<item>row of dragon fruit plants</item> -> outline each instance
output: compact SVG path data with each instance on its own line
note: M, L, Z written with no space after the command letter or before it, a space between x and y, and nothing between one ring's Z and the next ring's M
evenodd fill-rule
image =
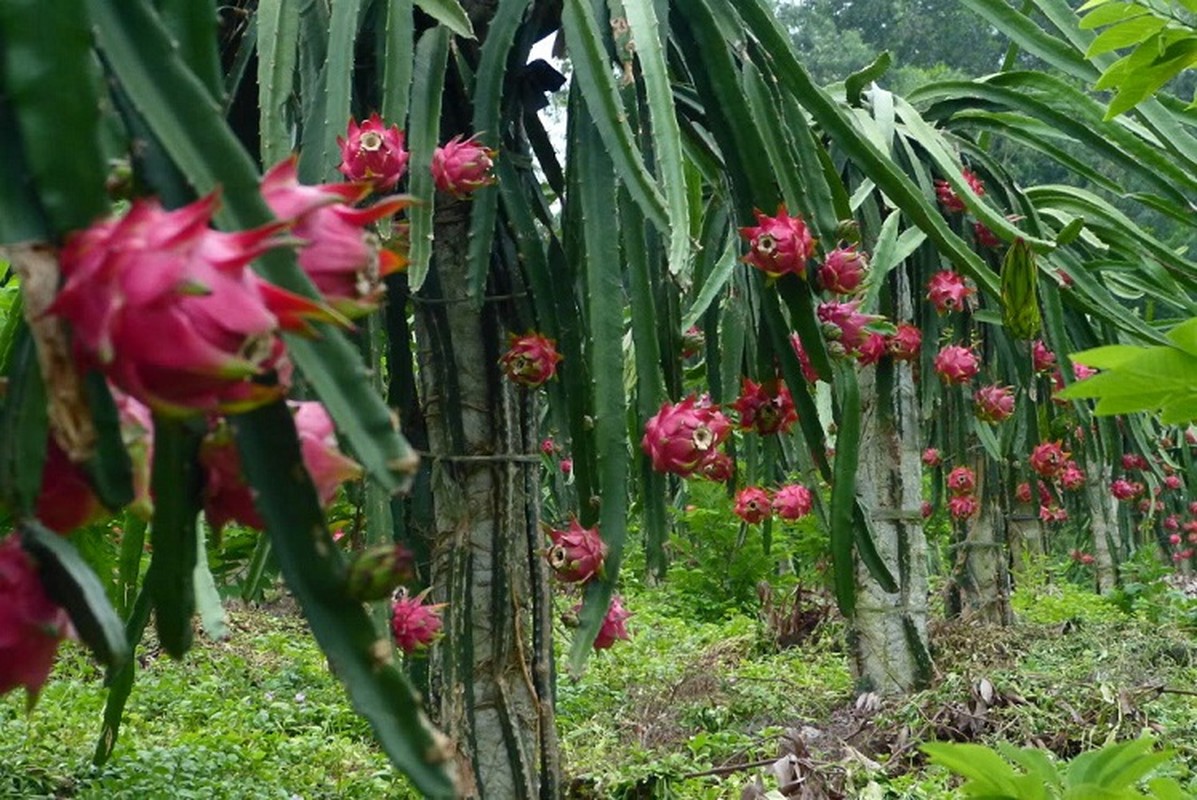
M129 510L148 519L151 510L150 473L154 443L152 413L203 419L209 431L200 449L205 520L216 530L230 524L262 529L226 418L287 395L293 370L280 331L305 334L314 319L345 324L376 309L383 298L383 278L405 266L405 225L393 219L413 198L393 193L409 161L402 130L374 116L360 124L351 120L341 144L344 184L300 185L293 157L270 168L261 181L261 194L278 221L251 231L219 232L210 225L219 200L213 195L168 212L153 198L134 200L121 214L70 235L58 259L64 284L45 311L70 323L74 356L81 370L99 369L109 381L134 469L136 497ZM821 254L803 218L782 208L740 231L747 250L742 260L774 279L788 272L806 280L808 263L819 262L811 277L826 296L816 309L831 354L866 366L886 358L917 363L926 344L917 326L861 312L858 296L869 268L869 256L854 245L839 244ZM693 480L734 481L738 470L724 446L735 431L768 438L790 432L798 418L792 397L780 378L756 381L743 377L738 398L721 408L700 392L664 405L646 424L641 445L655 470ZM72 633L71 621L42 588L34 558L12 534L0 546L0 694L22 685L35 697L51 670L59 642ZM414 577L410 553L388 545L357 553L350 566L350 586L361 601L391 598L394 642L405 653L419 653L438 639L442 607L402 588ZM1151 466L1142 455L1127 454L1110 491L1147 519L1161 518L1173 558L1187 562L1197 541L1197 501L1180 513L1184 482L1164 464L1166 475L1149 497L1141 475ZM51 434L35 515L44 526L63 535L109 516L80 465L73 464ZM333 423L320 402L292 402L304 460L322 502L329 505L344 482L361 478L361 467L338 450ZM1068 520L1065 499L1089 480L1060 440L1040 443L1026 458L1038 481L1017 487L1021 503L1039 502L1039 518L1049 527ZM565 518L549 529L545 556L562 584L583 584L601 575L607 548L600 531ZM460 199L493 181L494 151L459 136L436 150L431 167L437 189ZM811 515L820 487L800 481L739 487L734 512L750 526L774 515L785 522ZM509 379L533 392L553 377L561 359L552 340L535 332L513 333L500 365ZM947 487L946 512L962 526L979 511L973 471L928 447L922 458ZM320 303L289 293L247 269L252 260L274 248L298 248L298 262L324 297ZM968 341L943 341L932 362L937 379L950 386L970 387L982 371L977 351ZM943 269L926 284L925 297L940 315L962 312L975 291L960 274ZM985 424L1002 425L1015 411L1015 387L991 383L972 388L972 411ZM616 596L593 646L602 650L627 637L628 611ZM1061 384L1054 355L1041 340L1032 346L1035 373ZM960 216L965 206L942 181L936 189L945 214ZM548 439L543 454L568 473L569 456ZM790 339L809 382L818 380L796 334ZM973 237L980 247L997 247L993 235L976 222ZM985 192L981 182L967 170L965 176L977 195ZM702 346L693 330L685 338L694 355ZM382 198L365 205L371 192Z

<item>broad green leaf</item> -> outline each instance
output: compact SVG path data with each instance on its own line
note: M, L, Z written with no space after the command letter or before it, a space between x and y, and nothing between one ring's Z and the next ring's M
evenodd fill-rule
M1120 22L1140 16L1150 14L1150 10L1136 3L1126 2L1105 2L1100 9L1095 9L1084 15L1079 24L1080 29L1088 30ZM1082 7L1077 13L1083 13L1086 8Z
M458 0L415 0L415 4L423 11L435 19L456 35L464 38L471 39L476 38L468 16Z
M1168 340L1190 355L1197 357L1197 317L1174 327L1167 335Z
M562 15L563 30L574 69L573 80L577 82L594 122L615 165L618 175L646 216L662 231L669 231L669 215L664 201L636 146L603 45L603 39L591 8L584 0L565 0Z
M1086 57L1090 58L1135 44L1138 44L1156 33L1167 24L1166 20L1151 16L1138 16L1109 27L1095 38L1086 53Z
M640 67L650 117L649 124L653 147L653 157L659 183L667 205L669 220L669 270L672 275L680 275L685 271L690 257L689 220L690 214L680 133L667 66L666 47L654 0L624 0L624 6L633 39L636 60Z
M1069 355L1070 359L1091 367L1102 369L1116 368L1143 353L1143 348L1127 345L1108 345Z
M81 639L110 672L120 668L129 656L129 648L121 620L112 606L101 582L68 539L48 530L37 521L27 520L20 525L22 544L35 558L40 579L50 599L67 610L73 626Z
M946 767L955 773L968 779L963 789L973 796L982 797L987 793L995 798L1018 798L1017 783L1018 773L990 748L980 745L937 742L927 742L918 748L929 755L931 763Z
M32 179L29 184L36 192L57 236L88 226L108 210L105 183L107 163L100 145L101 108L95 98L98 91L98 76L91 48L91 32L83 0L69 0L48 4L34 0L6 0L0 4L0 31L2 35L0 80L6 105L18 127L20 143L18 151L5 148L3 161L14 157L14 152L23 152L23 162Z
M409 287L413 293L419 290L427 277L432 251L434 201L435 189L430 169L433 153L439 142L442 99L449 48L449 29L439 26L423 32L416 46L408 135L410 154L408 192L424 201L413 206L409 213L411 243L408 272Z

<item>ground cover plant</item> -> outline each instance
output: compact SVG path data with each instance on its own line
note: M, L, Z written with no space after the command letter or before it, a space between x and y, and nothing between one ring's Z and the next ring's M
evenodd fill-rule
M1164 84L1184 80L1195 28L1189 4L967 0L994 72L911 70L878 50L852 71L815 81L802 52L833 71L881 42L875 29L831 59L804 25L919 31L938 1L861 8L834 0L784 9L762 0L262 0L221 5L187 0L70 0L51 7L23 0L0 5L0 257L6 270L0 322L0 693L47 705L59 649L83 645L106 684L88 767L36 766L12 774L19 791L100 792L143 776L117 759L125 739L167 709L179 724L143 763L186 784L241 775L269 794L288 789L187 727L198 701L143 697L137 679L205 683L206 669L257 689L250 664L275 649L308 663L315 652L270 642L274 624L312 635L326 666L293 676L277 658L264 659L270 713L281 713L279 751L344 740L346 769L327 766L339 793L379 780L396 793L494 798L736 791L751 797L833 797L946 788L1008 796L1184 796L1188 740L1166 741L1188 695L1189 576L1197 559L1197 438L1192 368L1197 262L1190 260L1197 161L1191 114ZM284 605L275 623L246 612L251 644L235 643L227 602ZM371 768L367 731L403 781ZM298 679L320 685L288 706L275 695ZM331 706L337 683L367 727L349 719ZM64 679L89 672L80 650L69 651ZM922 770L928 758L968 779Z

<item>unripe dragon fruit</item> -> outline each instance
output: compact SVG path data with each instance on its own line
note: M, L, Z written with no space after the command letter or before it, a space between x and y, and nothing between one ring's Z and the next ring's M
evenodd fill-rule
M509 348L500 359L499 363L504 372L511 381L529 388L537 388L554 376L558 364L563 358L556 350L555 341L537 333L531 333L521 336L511 333L509 337Z
M393 187L399 180L407 166L409 155L405 148L404 134L397 125L386 126L377 112L359 125L352 117L349 122L346 137L336 137L341 153L341 162L337 169L350 181L372 183L377 189L384 190Z
M735 500L734 513L749 524L759 524L771 514L771 499L767 491L762 488L753 486L744 488L737 493Z
M774 494L772 504L773 509L782 520L797 520L809 514L813 510L814 496L812 491L802 484L788 484L778 489Z
M447 604L431 604L424 602L430 589L426 589L417 596L409 596L401 589L392 603L391 616L391 630L396 644L406 655L427 649L440 637L443 625L441 614Z
M888 349L891 356L895 361L913 362L919 358L922 344L922 334L919 328L909 323L899 323L895 334L888 339Z
M962 213L966 211L966 205L946 180L938 179L934 184L938 201L945 211L955 213ZM983 183L970 169L962 168L961 175L975 194L979 197L985 195L985 188Z
M370 188L363 184L327 184L308 186L299 184L296 158L292 157L272 167L263 178L260 187L262 197L275 215L289 224L294 235L303 242L297 261L327 302L348 318L359 317L377 308L384 294L383 278L402 269L406 262L393 251L381 247L376 236L367 230L368 225L391 216L411 203L411 198L404 196L391 197L366 208L353 206Z
M868 267L868 258L864 253L858 252L854 245L837 248L828 253L818 272L819 283L824 290L841 295L852 295L859 291Z
M783 204L775 217L770 217L759 211L755 212L758 225L740 228L740 235L749 243L749 251L741 260L774 278L789 273L802 277L806 276L806 263L811 258L815 243L806 224L801 215L790 216Z
M49 675L61 640L71 635L73 630L66 611L53 602L46 593L33 558L22 548L19 536L10 535L0 542L0 696L22 685L31 699L35 698Z
M937 448L929 447L924 450L921 456L922 463L929 468L934 468L939 466L942 462L942 457L940 452Z
M390 597L397 587L414 577L414 557L410 550L399 544L379 544L366 549L353 558L348 567L346 579L346 591L353 598L362 602L380 601Z
M948 507L949 513L954 519L963 521L975 515L979 509L979 503L976 497L971 495L958 495L951 497L948 501Z
M477 141L477 135L464 140L462 135L458 135L441 147L435 149L432 157L431 170L437 189L460 199L469 195L481 188L496 182L493 172L493 163L498 154L496 150L488 148Z
M960 310L964 305L966 298L975 291L967 285L963 276L951 270L942 270L935 273L928 282L928 292L927 296L934 306L939 314Z
M572 519L567 529L546 529L552 541L552 546L547 552L547 561L561 581L571 583L578 583L588 581L593 577L602 575L603 564L608 550L606 543L602 540L597 527L583 528L577 519Z
M951 470L946 479L946 483L950 493L956 496L970 494L976 489L976 477L974 471L965 466L959 466Z
M780 432L787 432L798 419L790 393L785 384L775 380L758 384L747 377L743 377L740 397L731 405L739 415L739 428L746 430L754 430L762 436Z
M705 399L701 403L693 394L677 404L664 403L658 413L647 421L642 442L643 451L652 459L652 469L661 472L668 472L687 477L717 455L719 445L730 435L731 424L723 414Z
M1030 467L1041 477L1047 479L1053 479L1060 475L1070 454L1064 450L1060 441L1054 442L1045 442L1035 446L1028 459Z
M623 607L621 596L614 595L594 642L593 646L596 651L610 648L618 640L629 640L630 636L626 628L626 621L633 615ZM580 604L574 611L580 610Z
M1012 387L996 385L980 387L974 394L974 407L977 418L986 422L999 423L1004 421L1013 415L1015 407L1014 391Z
M1055 367L1056 359L1054 352L1049 349L1043 340L1037 339L1032 344L1031 352L1032 354L1032 363L1034 371L1041 373L1050 371Z
M65 284L47 311L70 321L75 355L84 369L98 366L115 386L162 413L184 415L205 412L247 410L278 398L287 387L260 380L284 367L285 353L276 333L281 325L300 327L302 314L320 311L313 303L264 282L246 266L269 248L282 245L279 224L233 234L217 232L208 227L218 200L213 195L169 212L153 199L136 200L124 217L99 223L69 236L59 258Z
M979 364L976 354L969 348L957 345L948 345L941 349L934 359L934 369L943 381L950 385L966 383L979 372Z

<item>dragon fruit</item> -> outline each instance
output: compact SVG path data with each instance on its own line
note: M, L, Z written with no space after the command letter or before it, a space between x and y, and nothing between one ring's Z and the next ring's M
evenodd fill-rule
M758 384L747 377L743 377L740 397L731 405L739 415L739 428L746 430L754 430L762 436L780 432L787 432L798 419L790 393L785 384L775 380Z
M1084 472L1075 461L1071 460L1065 462L1059 476L1059 480L1061 485L1065 490L1072 491L1078 490L1084 486L1086 482L1086 477Z
M72 462L51 434L47 443L46 459L43 468L40 491L35 504L35 516L48 529L61 534L67 534L76 529L102 519L108 515L108 511L101 503L94 492L83 467Z
M495 183L496 179L493 173L494 160L498 154L496 150L488 148L477 141L477 135L465 139L459 134L444 145L435 149L432 157L431 170L437 189L460 199L466 197L481 188Z
M843 355L855 355L865 343L869 334L865 327L880 319L877 315L864 314L859 311L860 300L840 302L835 301L820 303L816 309L816 314L822 325L824 335L829 344L829 349Z
M888 339L888 349L892 358L896 361L912 362L918 359L921 351L922 341L922 334L919 328L909 323L898 323L896 332Z
M443 625L441 614L447 604L431 604L425 602L429 588L415 596L409 596L401 589L392 603L391 614L391 631L396 644L406 655L427 649L440 637Z
M855 246L839 247L828 253L818 272L819 283L824 290L841 295L852 295L859 291L868 267L868 258L864 253L858 252Z
M658 413L647 421L642 442L643 451L652 459L652 469L661 472L668 472L687 477L717 455L719 446L731 433L731 424L725 416L705 398L701 401L693 394L677 404L664 403Z
M698 471L703 478L718 483L726 483L734 474L734 461L729 455L723 452L718 452L701 465Z
M951 493L958 496L972 493L976 487L976 477L974 471L965 466L959 466L951 470L947 477L946 482L948 488Z
M957 495L952 497L948 501L948 507L949 513L954 519L963 521L975 515L979 509L979 503L976 497L971 495Z
M626 626L626 621L633 615L624 608L621 597L614 595L594 642L593 646L596 651L610 648L618 640L626 640L630 639ZM575 608L575 612L581 609L580 605Z
M1174 490L1180 489L1183 484L1181 478L1173 474L1165 476L1164 485L1167 489Z
M940 452L937 448L929 447L924 450L921 456L922 463L929 468L934 468L939 466L942 462L942 457Z
M1051 505L1041 505L1039 509L1039 517L1040 521L1046 524L1059 524L1067 521L1069 517L1067 510L1058 505L1053 504Z
M737 493L735 500L734 513L749 524L759 524L770 515L772 501L767 491L762 488L753 486L744 488Z
M277 224L235 234L218 232L208 227L217 203L213 195L169 212L153 199L136 200L123 218L101 222L69 236L59 258L65 284L47 311L71 322L75 355L83 368L97 367L120 389L162 413L182 415L206 412L247 410L278 398L287 387L262 379L285 369L285 353L276 333L280 327L301 327L302 315L318 313L318 306L264 282L246 268L249 262L267 250L282 244Z
M943 381L949 385L966 383L979 372L979 364L976 354L969 348L957 345L948 345L941 349L934 359L934 369Z
M857 354L857 361L861 366L876 365L888 351L888 339L881 333L869 333L859 348Z
M572 519L567 529L546 529L552 541L552 546L547 552L547 561L561 581L572 583L585 582L596 576L601 576L604 562L608 549L601 537L597 527L583 528L577 519Z
M509 337L509 348L500 359L500 365L509 379L517 384L530 388L537 388L554 376L558 363L564 359L556 350L555 341L537 333L531 333L521 336L511 333Z
M923 519L928 519L934 514L934 507L930 501L925 500L921 502L920 509L920 514Z
M67 613L50 599L43 586L34 561L23 549L18 536L10 535L0 543L0 696L19 686L23 686L30 697L35 698L44 684L52 667L59 643L73 632Z
M974 240L978 246L988 248L997 248L1001 246L1002 242L991 230L981 222L973 222L973 228Z
M974 394L974 408L977 418L986 422L999 423L1004 421L1013 415L1015 407L1014 391L1012 387L993 384L979 388Z
M1045 442L1035 446L1029 457L1029 465L1041 478L1052 479L1060 475L1070 454L1064 451L1061 442L1055 442Z
M1032 344L1031 352L1032 354L1032 364L1035 372L1043 373L1051 371L1056 366L1056 357L1053 351L1049 349L1043 340L1037 339Z
M1129 481L1123 478L1113 480L1110 486L1111 494L1117 499L1121 501L1129 501L1139 496L1143 490L1143 484Z
M350 181L371 183L378 189L383 190L394 187L406 169L409 155L405 148L405 136L397 125L386 126L376 112L360 125L352 117L349 122L346 137L337 137L337 143L341 151L341 162L338 169Z
M373 602L387 599L399 585L414 578L414 555L403 545L391 543L372 546L356 555L348 566L345 585L347 593L356 600L363 602ZM345 535L342 529L340 537L333 533L333 540L337 541Z
M758 225L740 228L740 234L749 244L749 251L742 260L773 278L789 273L803 278L806 274L806 263L811 258L815 243L806 224L801 215L790 216L783 204L775 217L770 217L759 211L755 212Z
M1018 484L1015 491L1015 498L1021 503L1028 504L1032 503L1033 499L1030 483L1025 481Z
M348 318L359 317L377 308L384 294L383 278L402 269L406 262L397 254L380 246L377 237L367 231L367 226L390 216L411 203L411 198L404 196L391 197L366 208L356 208L352 204L362 199L369 187L363 184L327 184L308 186L298 183L296 158L292 157L274 166L263 177L260 188L263 199L277 217L289 224L294 235L303 242L297 261L328 303Z
M1141 455L1132 453L1124 453L1121 457L1121 461L1123 469L1128 470L1146 470L1149 466L1147 459Z
M813 492L805 486L800 484L788 484L778 489L774 494L772 502L773 509L782 520L797 520L809 514L813 510L814 497Z
M939 179L934 182L938 201L945 211L955 213L962 213L966 211L966 205L946 180ZM978 196L985 196L985 188L983 182L969 169L963 168L960 173L974 193Z
M934 306L939 314L960 310L963 306L967 297L971 295L974 291L965 281L961 275L951 270L942 270L934 274L928 282L928 292L927 296Z

